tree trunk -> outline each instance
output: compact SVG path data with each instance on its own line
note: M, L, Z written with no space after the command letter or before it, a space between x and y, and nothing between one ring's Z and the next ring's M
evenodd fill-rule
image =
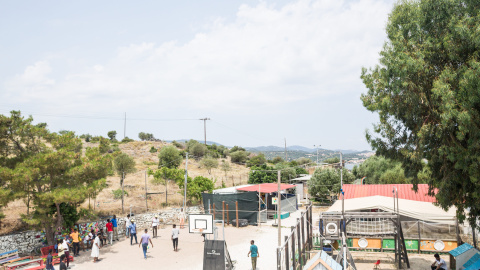
M54 231L52 227L52 226L44 224L45 231L45 235L47 239L48 245L55 245Z
M169 205L168 204L168 180L166 180L165 183L166 191L165 192L166 198L166 202L165 206Z
M121 195L122 203L122 215L124 212L124 173L121 179L122 195L121 193L122 197Z

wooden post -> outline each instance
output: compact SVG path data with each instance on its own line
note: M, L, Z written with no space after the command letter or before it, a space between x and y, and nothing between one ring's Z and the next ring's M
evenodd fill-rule
M300 220L301 219L297 218L297 241L299 257L298 256L299 260L298 259L300 267L302 270L303 268L304 262L302 258L302 252L301 254L302 246L300 232L300 228L299 223L300 225Z
M306 249L309 250L311 249L310 242L309 237L310 239L310 226L308 225L309 219L310 221L308 208L307 206L306 216L307 222L306 230L307 228Z
M421 238L420 221L417 221L418 237L418 254L420 254L420 250Z
M229 219L230 221L229 216L229 208L228 204L226 204L227 216L227 225L229 225Z
M222 201L222 220L224 223L225 225L225 201Z
M289 245L288 240L288 236L284 236L285 242L285 262L286 268L284 269L290 269L289 264L289 251L288 247Z
M295 228L294 226L291 226L292 243L292 263L293 269L297 269L297 265L295 253L295 236L294 232Z
M238 212L238 201L235 201L236 209L236 227L238 228L239 227Z
M213 218L215 221L216 217L215 212L216 208L215 207L215 203L213 203L213 216L214 216Z
M304 221L305 217L304 215L301 219L301 228L302 248L302 259L304 263L306 262L305 251L306 251L305 244L305 236Z

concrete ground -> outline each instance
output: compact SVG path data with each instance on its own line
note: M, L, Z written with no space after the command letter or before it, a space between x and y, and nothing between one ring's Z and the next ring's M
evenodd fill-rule
M157 238L152 239L154 247L148 250L148 258L144 261L142 248L137 245L130 246L130 240L122 238L111 246L104 247L100 251L100 261L94 264L90 255L90 251L80 252L80 256L75 258L75 262L71 265L71 269L100 270L165 269L185 270L194 269L203 269L203 236L196 234L189 234L187 228L180 230L178 252L173 251L172 242L170 238L171 232L171 225L163 229L159 229ZM254 240L258 247L260 256L257 261L257 270L264 270L276 269L276 249L278 245L278 228L272 226L273 220L258 226L250 226L242 228L236 228L230 225L225 227L225 237L230 255L234 263L236 270L251 270L251 260L247 256L250 244L250 240ZM352 252L358 270L372 269L374 261L381 260L381 269L397 269L394 263L394 253L386 253ZM409 254L411 269L430 269L430 265L433 261L433 255ZM290 226L294 226L302 211L298 211L282 221L282 240L290 231ZM443 256L444 259L448 262L448 256Z
M157 269L193 269L197 270L203 268L203 236L196 234L189 234L187 228L180 230L178 252L173 251L172 242L170 238L171 232L171 226L168 226L164 229L159 229L157 238L152 239L154 247L149 249L147 254L148 258L144 261L142 249L136 245L130 246L130 241L124 238L110 246L100 249L100 261L95 263L90 256L90 251L80 252L80 256L75 258L75 262L71 264L71 269L100 270L108 270ZM240 270L244 270L251 269L251 261L247 254L249 250L250 240L255 240L255 243L258 247L260 256L257 261L257 270L275 269L276 265L276 249L278 242L278 228L272 226L273 220L259 226L250 226L242 228L236 228L230 225L225 227L225 237L230 255L235 264L235 269ZM294 225L297 217L300 217L300 211L298 211L288 218L282 221L282 240L290 231L290 226ZM152 235L150 229L148 234ZM138 238L142 235L139 233Z

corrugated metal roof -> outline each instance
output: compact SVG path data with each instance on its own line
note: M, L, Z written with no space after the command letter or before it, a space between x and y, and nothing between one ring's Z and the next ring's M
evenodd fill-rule
M463 270L476 270L480 269L480 260L477 261L468 267Z
M478 253L477 253L469 259L463 266L465 268L467 268L472 265L479 261L480 261L480 254Z
M428 184L419 184L417 192L413 191L413 184L384 184L366 185L344 184L343 187L345 199L349 199L365 197L376 196L381 196L392 197L394 187L398 188L398 193L399 199L404 199L417 201L432 202L436 201L434 197L428 196Z
M462 245L448 252L453 256L456 257L473 248L470 244L466 243Z
M261 184L253 185L245 187L239 188L237 188L237 190L242 191L254 191L264 193L270 193L278 191L278 184L276 183L263 183ZM285 184L281 184L280 186L280 190L284 190L292 188L295 188L295 185Z

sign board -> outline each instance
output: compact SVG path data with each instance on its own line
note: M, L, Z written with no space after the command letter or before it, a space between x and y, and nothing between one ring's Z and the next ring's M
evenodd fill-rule
M204 253L203 270L226 270L225 255L225 240L205 240L204 249Z
M273 205L277 205L278 203L278 197L272 197L272 203Z

